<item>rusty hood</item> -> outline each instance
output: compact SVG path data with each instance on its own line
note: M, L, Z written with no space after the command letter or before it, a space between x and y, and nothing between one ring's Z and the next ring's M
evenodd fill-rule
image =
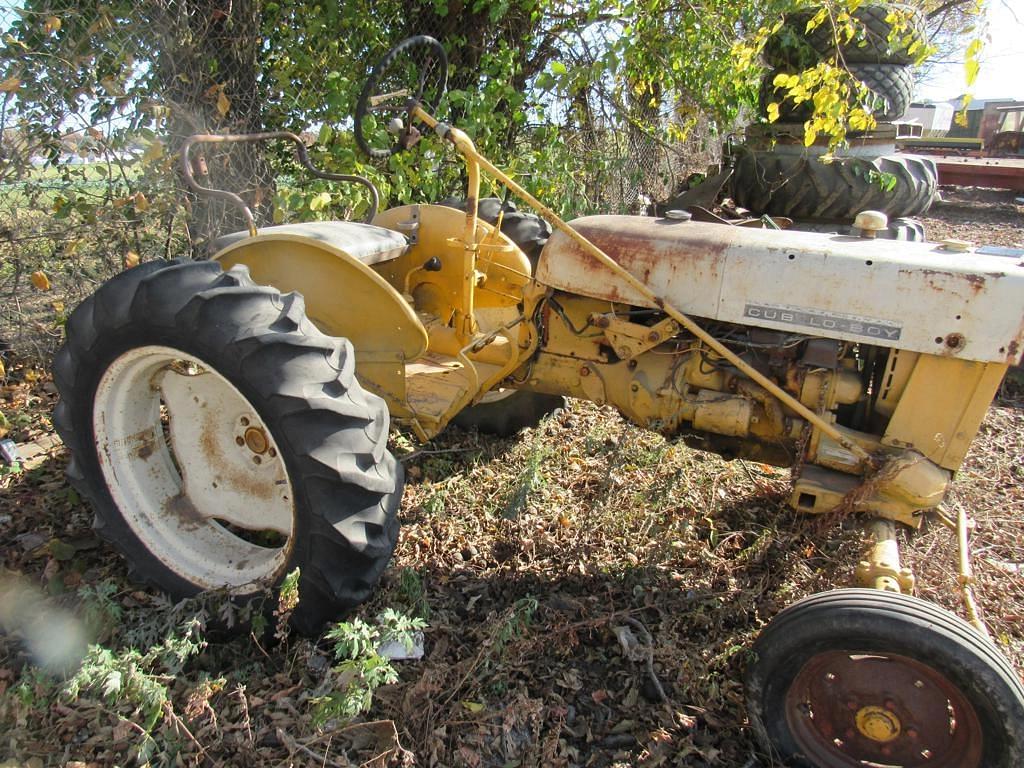
M570 224L622 267L649 286L661 299L692 316L988 362L1020 363L1024 346L1024 266L1018 257L949 252L940 245L802 232L764 230L646 217L609 215L578 218ZM567 235L556 230L541 255L537 280L556 289L634 306L657 306L630 289L614 271L600 263Z

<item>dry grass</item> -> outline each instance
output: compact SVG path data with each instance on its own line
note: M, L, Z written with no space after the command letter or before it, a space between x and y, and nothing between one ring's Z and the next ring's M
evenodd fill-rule
M801 596L849 583L864 541L854 521L810 520L787 509L788 473L741 461L725 463L629 425L611 410L575 401L564 414L512 440L497 440L451 430L415 453L407 437L395 434L394 449L406 459L408 484L402 511L403 535L392 566L362 617L393 607L428 620L425 659L400 665L401 682L379 689L367 718L349 726L314 724L315 698L334 686L325 645L295 638L271 648L251 637L215 641L169 684L172 704L154 732L153 765L402 765L399 741L420 766L753 766L756 749L745 720L741 682L750 643L767 620ZM159 594L131 582L125 563L94 538L90 512L62 478L66 456L59 450L40 467L15 475L0 475L0 555L7 580L18 574L54 604L92 621L93 638L114 650L150 643L185 615L217 606L172 606ZM945 505L951 513L963 508L975 521L973 552L983 613L998 642L1019 671L1024 665L1024 386L1018 381L994 404ZM0 757L49 765L126 765L143 741L134 707L121 701L61 698L55 680L35 674L18 635L0 638ZM917 573L919 594L963 615L956 585L956 545L949 529L931 523L905 540L904 557ZM0 404L20 442L48 432L55 395L44 371L10 365ZM53 345L53 312L49 295L3 306L4 335L13 342L34 331L44 352ZM669 700L664 704L643 661L626 657L613 630L636 620L650 633L654 671ZM72 299L93 278L77 270L52 273L58 299ZM993 224L948 221L949 235L982 242ZM1003 215L1000 236L1019 241L1019 210ZM22 255L21 276L54 257L33 250ZM0 289L19 296L9 262ZM110 601L96 600L95 589L109 590Z
M280 765L299 764L358 765L394 746L394 734L420 765L487 766L514 765L744 765L756 751L745 721L741 683L747 648L764 622L794 599L848 582L863 541L853 521L832 526L797 516L785 506L789 475L753 463L720 461L633 427L610 410L575 401L565 413L516 439L497 440L451 430L407 460L409 482L402 512L404 532L394 563L364 617L390 606L428 619L426 658L402 665L400 683L380 689L367 721L386 720L396 725L315 728L312 695L325 686L326 649L303 640L265 650L250 637L212 644L172 685L173 712L158 727L155 763ZM69 492L61 477L63 455L30 472L3 479L3 566L27 577L65 605L83 612L82 586L111 583L124 616L103 641L112 648L136 642L171 614L159 596L131 585L123 562L97 543L89 529L90 511ZM1013 391L993 407L947 504L966 508L977 521L974 552L984 616L1017 668L1024 663L1024 582L1011 571L1024 561L1021 477L1024 453L1020 391ZM139 741L129 707L94 700L64 701L32 677L19 644L0 640L0 712L9 756L56 764L75 759L98 765L127 762ZM931 524L903 549L919 576L919 593L960 613L955 587L955 543L948 529ZM642 623L653 639L653 667L670 700L663 705L643 663L625 657L613 631L629 617ZM16 436L47 429L52 397L39 381L6 390L19 412L28 414ZM409 442L396 434L395 451L409 455Z

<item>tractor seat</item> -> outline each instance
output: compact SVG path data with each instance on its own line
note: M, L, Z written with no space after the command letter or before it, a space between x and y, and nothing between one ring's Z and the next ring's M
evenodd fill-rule
M322 221L269 226L258 229L258 238L269 237L277 238L284 236L309 238L323 242L346 253L353 258L369 266L399 257L408 249L408 242L405 236L395 231L369 224L345 221ZM218 253L226 248L250 237L248 231L239 231L216 238L212 244L214 253Z

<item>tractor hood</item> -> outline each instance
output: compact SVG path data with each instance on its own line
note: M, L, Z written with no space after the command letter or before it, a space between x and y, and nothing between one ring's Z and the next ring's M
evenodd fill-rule
M644 216L584 216L571 225L670 305L692 316L979 361L1020 364L1024 347L1024 264L1021 257L950 252L941 245L812 233L755 229ZM557 289L628 305L655 307L561 231L556 231L542 252L536 279Z

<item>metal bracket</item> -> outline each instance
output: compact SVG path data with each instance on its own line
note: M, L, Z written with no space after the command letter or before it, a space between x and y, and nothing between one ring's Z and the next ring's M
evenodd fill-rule
M612 313L599 314L595 313L589 318L593 325L604 330L605 335L619 358L627 360L653 348L676 335L681 328L673 318L667 318L652 326L643 325L623 320Z

